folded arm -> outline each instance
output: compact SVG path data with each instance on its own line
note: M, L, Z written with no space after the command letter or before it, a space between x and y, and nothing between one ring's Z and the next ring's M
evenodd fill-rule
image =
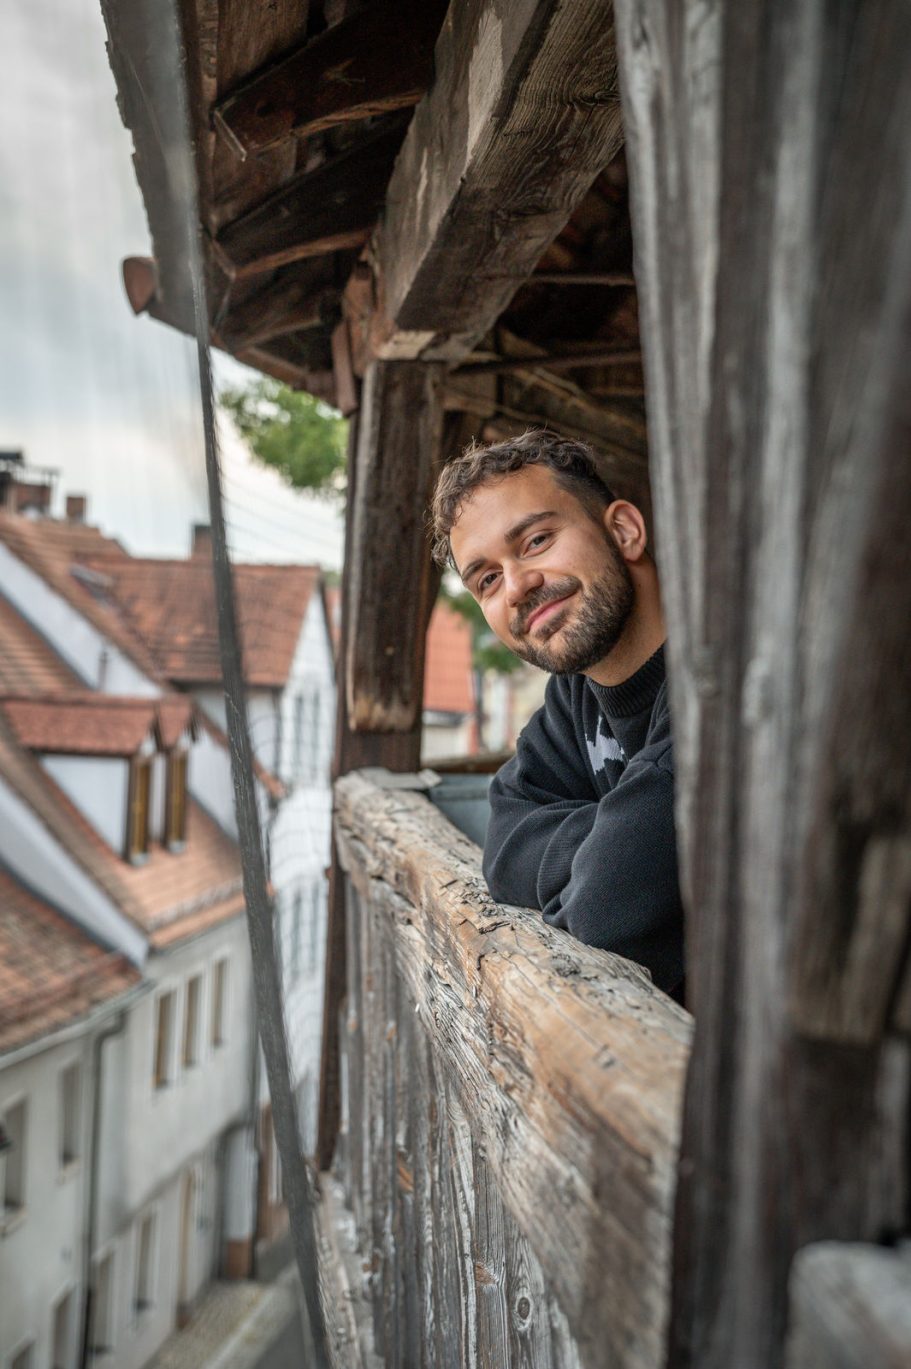
M484 871L491 893L498 901L540 908L547 922L566 929L584 943L608 949L648 967L661 988L674 989L683 978L683 922L679 896L673 813L673 767L670 735L656 735L646 751L632 761L613 790L599 798L578 755L568 757L565 742L555 757L555 733L541 717L523 733L516 757L498 774L491 787L491 815L484 855Z

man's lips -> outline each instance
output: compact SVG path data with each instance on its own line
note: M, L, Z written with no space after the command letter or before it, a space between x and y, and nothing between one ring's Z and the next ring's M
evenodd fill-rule
M553 599L542 605L531 614L525 626L525 634L530 633L535 627L539 626L571 598L575 590L557 599Z

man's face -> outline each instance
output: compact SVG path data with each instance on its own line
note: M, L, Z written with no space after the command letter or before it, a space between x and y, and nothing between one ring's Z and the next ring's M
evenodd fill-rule
M548 672L564 674L588 671L606 658L620 638L635 604L635 588L628 568L606 528L545 466L530 466L480 486L467 499L450 534L453 557L466 586L477 599L492 630L517 655Z

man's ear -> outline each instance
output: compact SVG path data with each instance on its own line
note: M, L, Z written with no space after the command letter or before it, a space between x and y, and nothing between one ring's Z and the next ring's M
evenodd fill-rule
M618 499L608 505L603 514L604 526L616 545L620 553L627 562L635 563L641 560L647 550L647 532L644 518L640 510L633 504L626 500Z

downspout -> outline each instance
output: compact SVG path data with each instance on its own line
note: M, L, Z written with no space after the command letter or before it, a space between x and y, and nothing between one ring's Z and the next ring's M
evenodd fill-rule
M97 1227L97 1208L100 1166L100 1150L103 1048L108 1041L124 1032L127 1019L126 1012L121 1009L116 1021L96 1036L93 1043L93 1091L91 1142L91 1158L84 1230L84 1290L80 1361L80 1369L87 1369L91 1357L90 1342L92 1303L95 1290L92 1263Z

